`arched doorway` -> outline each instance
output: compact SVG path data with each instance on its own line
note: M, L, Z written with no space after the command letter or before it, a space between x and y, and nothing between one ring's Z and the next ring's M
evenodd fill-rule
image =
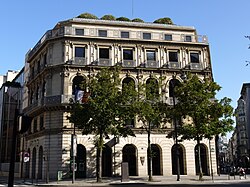
M32 155L32 179L36 179L36 148L33 148Z
M177 169L177 154L179 154L179 164L180 174L182 175L186 175L185 166L185 160L184 149L180 144L176 144L174 145L173 145L171 150L172 162L172 173L173 175L177 175L178 172L177 171L178 167Z
M107 145L105 145L102 151L102 176L105 177L111 177L112 175L112 149Z
M207 149L206 146L204 144L200 144L200 155L201 161L202 171L204 175L208 175L208 170L209 172L208 165ZM195 158L196 172L197 176L200 172L198 171L200 171L199 166L199 161L198 157L199 159L198 149L198 145L196 145L195 148Z
M86 149L83 145L79 144L77 146L76 165L77 163L76 178L85 178L86 176Z
M161 150L159 146L160 145L155 144L151 144L152 160L152 175L162 175L162 155ZM148 158L147 156L148 163L148 167L149 165L149 154L148 152ZM148 168L148 174L149 172L149 166Z
M122 154L122 161L124 162L128 162L129 172L129 176L137 176L137 150L135 146L131 144L128 144L124 146L122 152L123 156Z
M43 169L43 149L41 145L39 149L38 162L38 179L42 179Z

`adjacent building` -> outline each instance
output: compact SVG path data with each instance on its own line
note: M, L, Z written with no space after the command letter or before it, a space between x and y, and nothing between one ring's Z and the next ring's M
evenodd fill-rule
M235 131L237 134L237 144L235 152L236 156L236 161L239 166L248 167L250 167L250 162L249 158L250 154L250 107L250 83L244 83L241 90L241 95L238 101L236 111L235 109L236 119L236 127Z
M155 83L159 85L160 77L165 76L164 88L159 88L159 92L164 94L163 101L172 104L173 98L170 83L174 78L182 82L181 76L188 72L198 75L201 81L205 78L213 80L210 54L208 41L206 36L198 35L194 27L160 24L100 20L75 18L57 23L53 29L47 31L33 48L27 53L24 74L25 85L23 89L23 113L33 118L30 128L23 136L23 149L31 158L23 165L25 177L36 179L56 178L58 171L62 172L64 177L71 177L71 136L75 125L66 120L70 109L70 101L74 100L74 95L79 84L87 81L89 76L94 76L102 68L118 65L122 67L121 75L121 85L133 81L136 86L141 82L146 82L150 79L154 79ZM147 134L136 131L140 126L140 122L133 118L129 124L136 132L136 137L118 138L110 136L106 141L105 147L103 151L103 176L121 175L121 162L128 162L129 168L129 175L146 176L148 172L147 151ZM171 138L167 138L167 133L152 133L151 137L153 156L153 175L177 175L175 148L175 141ZM77 137L77 151L76 160L77 166L76 177L79 178L95 176L96 169L96 150L93 143L93 135L83 136L80 129L76 129ZM195 141L187 141L180 142L180 175L194 175L198 173L197 162L197 146ZM212 171L216 174L217 168L215 142L202 139L201 152L202 165L204 174L209 175ZM166 132L170 132L174 127L169 123Z

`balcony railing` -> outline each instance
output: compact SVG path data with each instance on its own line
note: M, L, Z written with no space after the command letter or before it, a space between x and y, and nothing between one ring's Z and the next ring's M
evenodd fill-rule
M112 59L104 59L100 58L97 62L97 65L102 66L112 66Z
M179 70L180 66L180 63L178 62L169 62L168 67L171 69L177 69L178 68Z
M190 69L197 70L201 70L202 68L202 67L201 63L190 63Z
M131 60L123 60L122 62L122 66L125 67L135 67L136 65L135 61Z
M87 65L87 58L83 57L75 57L71 62L71 64L80 65Z
M146 64L145 64L147 68L158 68L159 66L159 61L146 61Z

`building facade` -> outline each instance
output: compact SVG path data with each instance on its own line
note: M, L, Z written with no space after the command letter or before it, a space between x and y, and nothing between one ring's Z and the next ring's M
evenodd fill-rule
M250 117L249 113L250 109L250 84L248 83L244 83L241 90L241 95L238 101L236 111L235 109L236 119L236 128L235 130L237 134L237 142L236 159L237 165L244 167L250 167L250 163L249 159L250 153Z
M0 170L2 175L8 175L9 167L12 151L11 151L13 140L13 130L15 118L15 109L18 109L19 112L21 112L22 104L22 87L24 83L23 78L23 69L20 71L8 71L8 72L1 86L0 93L0 140L1 138L0 145ZM16 142L17 143L16 156L16 173L19 173L20 149L20 138L18 138ZM15 82L19 84L15 84Z
M188 72L198 75L202 82L205 77L213 81L209 45L206 36L197 35L195 28L181 26L161 24L99 20L75 18L57 23L53 29L47 31L41 38L31 51L27 52L25 71L26 85L23 98L24 106L23 113L34 118L31 127L24 135L25 142L24 149L30 156L30 161L24 163L25 177L41 179L56 178L58 171L62 171L64 177L70 177L71 169L71 137L74 127L67 119L69 112L70 100L74 99L75 90L80 82L87 81L88 77L93 76L102 68L119 65L123 68L120 75L123 84L132 81L137 85L141 82L145 82L149 79L154 79L158 85L161 76L165 76L164 88L160 88L159 92L164 93L163 101L171 104L172 100L170 83L174 76L180 82L183 74ZM105 147L103 151L103 176L121 175L121 162L128 162L129 168L129 175L146 176L148 172L147 151L147 134L135 130L141 126L135 119L130 125L135 131L137 137L118 138L110 136L106 141ZM167 133L152 133L151 138L153 154L153 175L177 175L175 148L175 141L171 138L167 138ZM93 135L84 136L80 129L76 129L77 135L77 152L76 159L77 165L76 178L95 176L96 160L96 152L93 142ZM180 145L180 175L197 175L197 146L195 141L182 141ZM203 172L208 175L217 171L215 148L214 140L209 145L209 140L203 139L201 147ZM167 132L173 130L173 124L167 124Z

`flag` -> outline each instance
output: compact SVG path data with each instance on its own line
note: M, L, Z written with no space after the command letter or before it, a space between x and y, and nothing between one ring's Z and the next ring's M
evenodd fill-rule
M75 95L75 101L78 102L82 102L82 99L84 95L84 91L82 90L76 90Z

